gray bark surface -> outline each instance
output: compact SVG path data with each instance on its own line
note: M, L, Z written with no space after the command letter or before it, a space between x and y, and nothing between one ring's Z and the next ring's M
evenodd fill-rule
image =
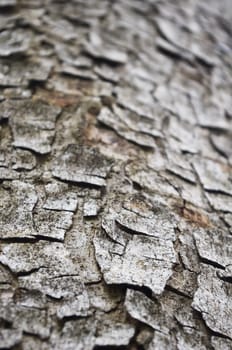
M232 8L230 0L217 1L181 0L101 0L0 0L0 349L25 350L85 350L114 349L147 350L232 350L232 96Z

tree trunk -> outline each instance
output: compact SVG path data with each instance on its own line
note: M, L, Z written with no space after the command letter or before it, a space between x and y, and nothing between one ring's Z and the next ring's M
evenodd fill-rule
M230 1L156 0L94 0L0 0L0 207L0 349L47 350L135 349L142 350L191 349L232 350L232 136L232 40L232 9Z

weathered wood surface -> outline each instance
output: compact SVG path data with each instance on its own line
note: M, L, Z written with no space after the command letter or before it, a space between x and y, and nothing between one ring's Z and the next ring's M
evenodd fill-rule
M93 349L192 350L232 350L232 97L232 1L164 0L101 0L0 0L0 289L0 349L31 350L89 350Z

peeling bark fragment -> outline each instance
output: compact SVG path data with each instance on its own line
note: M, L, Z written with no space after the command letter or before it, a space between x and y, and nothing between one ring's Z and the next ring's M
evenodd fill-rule
M75 67L84 68L91 68L92 64L92 60L89 58L80 54L79 50L73 47L68 46L61 43L56 43L55 50L60 60L66 64L66 63Z
M66 300L76 296L75 295L79 290L82 285L81 279L79 275L69 275L71 276L65 275L64 271L60 273L56 270L56 266L51 264L51 267L43 268L42 266L39 270L32 273L27 276L27 275L19 277L19 283L20 287L25 289L32 290L36 290L40 292L44 295L47 295L57 299L61 299L63 298Z
M12 324L12 329L17 329L22 332L22 331L40 336L42 338L47 338L50 333L50 328L48 324L48 319L46 310L42 310L35 308L30 308L14 304L11 302L6 305L0 303L1 318ZM18 337L21 337L20 332L18 332Z
M22 348L25 350L31 350L36 349L43 350L47 350L48 344L49 343L45 340L43 341L41 340L37 338L39 337L26 336L26 337L24 336L22 340Z
M201 326L198 319L194 317L190 304L190 300L168 292L163 293L159 300L151 300L142 293L140 292L128 289L126 296L125 305L130 316L146 324L147 324L155 330L153 339L149 345L148 349L178 349L182 350L187 349L208 349L207 345L207 337L201 330Z
M232 288L231 284L221 281L217 276L217 269L210 267L202 267L201 272L198 279L198 288L194 296L193 302L192 306L201 313L208 327L213 331L221 334L228 337L232 337L231 325L232 319L232 307L231 302Z
M183 264L185 268L191 271L198 273L199 271L199 260L197 255L197 251L195 249L194 239L190 231L185 228L181 229L182 233L179 236L179 240L181 244L180 253L179 253Z
M183 31L178 25L178 24L165 19L160 17L156 19L156 23L159 29L159 30L165 38L166 39L173 44L178 47L182 49L186 49L190 40L190 33L186 31Z
M135 332L133 326L120 323L116 323L110 327L106 324L101 327L100 333L97 338L95 344L99 346L127 346L129 343Z
M19 29L20 30L9 31L11 30L6 30L1 32L0 35L0 57L7 57L16 54L25 54L29 47L29 39L23 31Z
M176 337L177 339L177 349L180 350L184 350L188 349L195 350L202 349L200 350L205 350L209 349L207 342L207 337L203 334L193 329L185 327L183 332L182 330L178 332Z
M168 240L175 240L175 230L174 232L175 220L173 215L167 216L167 212L157 209L157 212L150 218L144 218L137 214L123 208L117 217L115 218L116 222L120 224L123 228L131 230L133 232L150 236L157 237L161 239Z
M229 212L232 213L232 196L230 195L231 196L224 194L219 194L209 193L205 193L206 196L210 204L213 208L213 209L225 212Z
M205 127L211 129L223 130L224 131L231 130L231 122L225 117L225 113L222 107L216 104L212 103L207 104L205 105L201 105L200 101L194 100L194 105L199 123L202 127Z
M72 221L73 213L65 211L58 211L42 209L37 209L34 214L34 225L36 232L32 235L51 238L63 241L66 231L72 226Z
M3 180L18 180L20 178L20 174L19 173L15 171L4 167L0 167L0 179Z
M195 272L193 272L184 269L183 271L174 271L172 275L167 284L169 286L173 289L176 290L182 294L191 297L193 297L196 288L196 284L197 276Z
M164 196L168 196L179 197L178 193L175 189L170 183L160 176L154 170L148 169L145 167L141 166L141 164L134 162L135 163L131 163L126 166L126 172L130 179L141 186L145 189L151 192L155 192L160 194Z
M41 267L50 268L55 276L63 274L78 274L79 270L79 266L73 262L69 252L62 243L44 242L39 242L34 244L26 243L16 243L13 245L6 245L2 247L2 251L0 255L0 262L3 264L8 266L10 270L17 274L24 273L28 273L34 270L42 268Z
M49 105L41 101L6 101L1 105L2 109L2 116L5 118L9 118L12 129L14 139L13 146L26 148L42 154L50 153L51 149L51 145L55 134L55 125L56 119L60 112L60 108Z
M75 290L75 295L72 297L67 299L63 299L59 305L57 310L57 314L58 318L63 319L61 318L75 316L84 317L89 315L93 313L90 309L90 303L87 291L82 287L84 286L80 285Z
M128 289L126 294L125 305L128 312L130 316L152 327L153 329L165 334L169 334L169 327L171 327L171 320L167 319L167 315L163 313L162 306L157 300L152 301L142 293L137 291L131 290Z
M96 237L94 240L95 253L98 264L99 264L105 280L107 284L129 284L142 287L143 286L150 288L154 294L161 294L169 277L172 275L172 265L176 262L176 258L172 243L170 240L165 240L154 237L127 234L123 233L120 237L124 237L124 242L117 237L117 241L121 243L114 242L106 237Z
M117 96L117 100L119 105L135 113L139 116L143 116L151 119L156 121L157 125L161 128L163 116L164 116L164 111L162 107L157 103L155 103L150 93L142 93L136 89L130 88L129 87L125 88L120 87L116 87L115 92Z
M186 169L185 169L181 167L171 163L171 164L166 166L167 171L174 175L178 176L178 177L182 178L182 179L194 184L196 183L196 177L193 171Z
M22 330L16 328L14 329L1 329L0 332L0 349L9 349L16 345L20 343L22 339ZM1 2L0 5L1 7Z
M31 90L23 88L19 88L17 87L15 88L5 88L3 92L4 97L7 99L20 99L31 98L32 94Z
M117 132L117 134L123 137L129 141L133 142L144 147L149 147L153 148L155 147L155 143L153 139L150 135L142 134L140 128L135 129L137 130L131 130L134 128L130 129L131 125L129 127L129 131L128 129L128 125L127 116L128 112L123 111L119 109L120 108L115 109L115 113L112 113L109 109L105 108L103 108L98 116L98 121L99 121L103 124L111 128Z
M13 238L26 237L30 237L34 231L34 227L32 211L37 201L37 195L35 191L34 186L24 182L18 181L13 181L10 183L4 182L0 190L1 194L0 196L1 200L1 207L5 209L1 211L0 220L0 236L2 239Z
M74 192L69 190L69 189L68 185L59 183L51 183L45 186L45 188L47 198L43 206L44 209L63 211L68 211L75 212L77 208L78 199L77 198L77 194Z
M78 320L66 322L61 332L58 334L53 333L51 340L51 347L58 350L68 349L71 350L83 350L81 349L92 350L95 343L95 339L94 335L96 326L95 327L96 321L89 318L81 318Z
M172 116L169 128L172 135L179 139L183 142L183 149L184 147L192 153L196 153L197 149L197 144L194 130L190 127L196 124L196 118L194 110L192 106L190 97L186 91L182 91L179 87L174 85L175 86L165 85L158 85L154 93L154 97L158 100L163 108L167 109L176 114L181 121Z
M213 191L217 191L222 192L229 195L232 195L232 182L229 180L232 175L232 169L228 165L220 163L210 160L199 159L193 162L194 167L196 170L202 184L206 190Z
M105 186L105 179L111 167L111 162L102 155L95 149L91 149L86 147L82 147L77 145L70 145L62 155L54 162L53 169L53 175L63 180L81 183L86 183L92 185L101 186Z
M114 69L114 71L112 68L105 64L101 64L101 65L96 67L94 70L95 73L99 75L99 76L107 81L114 83L117 83L119 81L120 77L119 73Z
M96 79L96 75L91 70L83 69L79 69L75 67L64 65L59 70L61 73L76 77L78 77L89 80L94 80Z
M20 149L16 150L11 149L6 151L2 150L0 151L1 153L2 158L0 162L0 179L5 180L16 180L20 178L20 171L24 170L28 171L34 169L36 165L36 159L33 154L28 151Z
M95 45L87 44L85 50L90 56L97 59L101 59L109 62L115 64L124 64L126 63L128 58L126 53L122 51L117 50L116 51L114 47L104 47L99 45Z
M120 287L114 286L109 286L104 283L92 284L86 286L89 298L91 308L106 312L108 312L114 310L118 305L123 298L124 294Z
M44 15L42 21L40 25L40 31L42 28L42 31L55 37L64 40L64 41L68 41L76 38L76 35L74 27L70 22L63 18L53 18L47 15Z
M228 339L221 338L214 336L211 339L211 341L212 345L215 350L230 350L232 346L232 341Z
M152 350L156 349L163 350L169 349L170 350L174 350L176 349L175 338L169 335L164 334L157 331L157 332L154 333L154 336L151 342L148 347L148 350Z
M62 349L67 348L71 350L82 350L80 349L92 350L94 346L127 346L133 336L135 331L133 326L123 322L124 316L120 319L120 314L112 313L113 314L108 314L103 322L100 319L101 314L96 314L95 318L90 317L68 322L66 322L59 338L58 337L53 339L52 340L53 347L59 350Z
M218 151L218 152L222 154L226 157L230 159L232 159L232 135L228 134L214 134L216 135L211 135L211 140L214 146Z
M13 162L12 169L19 170L31 170L35 168L36 166L36 157L30 152L25 150L17 149L13 155L12 164Z
M14 89L15 93L13 94L17 95L17 90L20 97L20 87L27 87L30 82L44 82L47 80L52 68L52 61L45 59L38 60L23 62L15 60L9 61L4 60L0 61L1 62L0 71L0 85L6 87L18 87L18 90ZM22 98L30 98L30 93L29 95L30 90L21 90ZM9 98L17 98L17 96L12 96L12 92L8 90L8 94L6 90L4 95L8 95Z
M140 194L132 194L134 195L129 195L125 200L122 205L123 208L136 214L141 217L150 219L154 216L154 212L158 209L158 213L160 209L154 207L150 201L146 199L146 197Z
M11 274L4 266L0 265L0 290L3 286L3 288L7 286L10 286L12 284L13 280L13 278Z
M99 201L93 200L95 199L90 199L84 203L83 211L83 215L86 217L93 217L97 216L98 213L100 209L98 202Z
M224 217L224 219L226 223L230 228L230 231L232 231L232 214L225 214Z
M226 232L218 229L214 229L208 230L198 229L193 232L197 247L200 257L210 262L215 263L225 268L225 267L231 263L232 249L232 237Z

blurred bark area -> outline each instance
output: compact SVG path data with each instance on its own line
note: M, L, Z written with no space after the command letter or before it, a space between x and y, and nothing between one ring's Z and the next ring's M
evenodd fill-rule
M106 349L155 350L232 350L232 92L232 1L166 0L0 0L0 326L0 349L25 350L95 350Z

